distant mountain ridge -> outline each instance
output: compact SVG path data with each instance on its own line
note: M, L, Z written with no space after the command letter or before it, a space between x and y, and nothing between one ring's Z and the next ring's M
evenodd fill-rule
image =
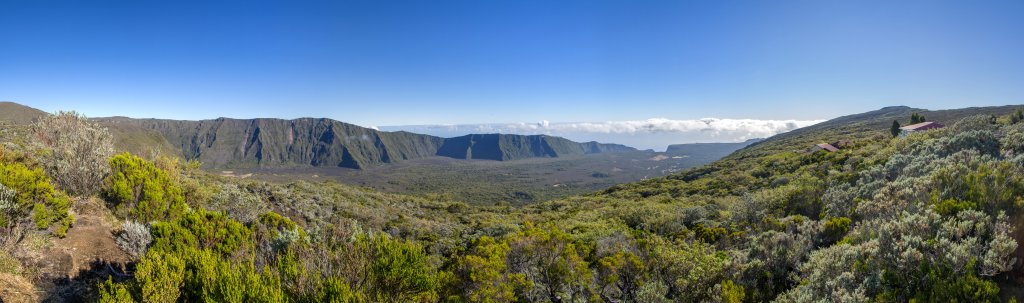
M437 155L454 158L463 159L512 160L527 158L544 157L557 157L569 155L578 155L611 152L619 152L636 151L636 149L618 144L605 144L593 142L578 143L564 138L544 135L518 135L496 134L472 134L463 136L445 139L441 148L437 151Z
M404 160L440 156L462 159L481 159L502 161L542 157L558 157L610 152L628 152L637 150L623 145L592 142L578 143L564 138L540 135L486 134L448 138L404 132L386 132L325 118L302 118L289 120L272 118L241 119L223 118L204 120L141 119L124 117L92 118L107 128L114 136L117 150L141 154L163 153L201 161L208 168L295 167L307 166L361 168ZM12 125L27 125L48 113L13 102L0 102L0 122Z
M111 128L143 130L158 133L186 159L197 159L209 167L302 166L335 166L355 168L433 155L444 139L435 137L402 132L382 132L329 119L302 118L291 120L263 118L251 119L237 119L223 118L195 121L151 119L136 119L116 117L95 119Z
M159 134L186 159L197 159L210 168L286 166L299 166L363 168L369 166L437 155L460 159L513 160L538 157L555 157L602 152L635 151L631 148L619 145L590 142L578 143L559 137L508 135L502 134L472 135L447 139L433 136L402 132L385 132L328 119L303 118L290 120L262 118L254 119L233 119L225 118L195 121L117 118L97 118L110 128L143 130Z
M436 156L464 159L479 159L504 161L540 157L557 157L607 152L624 152L637 150L621 145L592 142L578 143L559 137L498 134L471 135L453 138L447 138L404 132L385 132L324 118L304 118L289 120L268 118L246 119L221 118L195 121L111 117L95 119L119 135L119 146L126 150L139 149L139 145L176 152L186 159L197 159L209 168L311 166L361 168L404 160ZM120 138L130 138L142 140L135 143Z

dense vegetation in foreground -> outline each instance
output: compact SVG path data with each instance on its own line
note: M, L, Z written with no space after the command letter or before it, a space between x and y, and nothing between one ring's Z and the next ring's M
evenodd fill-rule
M387 194L331 183L270 184L217 177L200 171L197 164L161 157L146 159L130 154L107 155L110 137L88 121L67 113L44 119L39 124L68 123L77 125L43 137L46 127L36 126L34 139L5 145L0 161L0 202L5 248L3 260L11 259L25 234L48 233L58 238L74 233L76 201L98 196L123 223L118 233L118 245L136 260L126 273L108 274L87 296L105 302L229 301L234 302L675 302L940 301L979 302L1008 300L1019 290L1021 211L1024 201L1024 125L1021 114L1001 107L981 116L974 110L923 113L930 119L940 116L949 127L892 139L887 125L894 119L906 122L912 110L896 108L836 120L766 140L710 165L667 177L614 187L603 192L517 208L479 206L440 199ZM836 152L799 153L810 144L837 139L854 139L855 144Z

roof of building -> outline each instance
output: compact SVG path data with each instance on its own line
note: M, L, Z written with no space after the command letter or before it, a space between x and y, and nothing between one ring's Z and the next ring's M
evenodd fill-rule
M816 146L824 150L826 150L830 152L834 152L839 150L839 149L832 145L827 143L819 143L821 144L816 144Z
M924 122L900 127L901 130L905 130L909 131L920 130L945 127L941 124L936 122L932 122L928 121L930 122Z

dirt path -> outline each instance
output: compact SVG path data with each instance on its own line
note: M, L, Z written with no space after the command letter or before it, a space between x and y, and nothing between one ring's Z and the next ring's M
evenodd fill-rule
M48 295L41 300L45 302L73 302L90 301L95 293L95 285L105 280L111 274L111 270L123 271L130 261L130 257L117 246L113 232L120 227L101 202L95 199L85 200L76 205L76 222L63 239L52 239L52 245L39 252L35 260L41 281L36 285L37 291Z
M111 222L107 222L107 218L102 214L82 214L77 218L75 226L69 231L66 238L54 240L54 249L66 254L71 263L68 269L68 276L72 278L80 271L87 268L91 263L98 261L108 263L121 264L129 262L129 258L117 245L112 231L116 229Z

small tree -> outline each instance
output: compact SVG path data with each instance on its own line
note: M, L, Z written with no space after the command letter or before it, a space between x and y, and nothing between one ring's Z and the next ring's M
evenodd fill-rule
M46 171L59 188L73 195L87 196L96 193L100 188L104 177L109 171L107 160L113 153L113 143L112 135L104 128L90 121L86 117L75 112L61 112L42 118L33 125L33 130L39 143L43 146L44 150L41 163Z
M920 114L916 113L913 113L911 117L910 124L916 124L926 122L926 120L924 116Z
M21 163L6 163L0 162L0 183L9 190L3 195L8 196L13 195L13 203L7 198L0 215L0 228L10 228L30 219L38 229L47 229L53 226L57 227L53 230L54 235L61 237L74 222L74 216L70 211L70 199L64 191L55 190L50 180L45 174L41 168L30 168Z
M901 126L899 122L895 120L894 120L890 129L890 131L893 137L894 137L898 136L901 132L900 128Z

